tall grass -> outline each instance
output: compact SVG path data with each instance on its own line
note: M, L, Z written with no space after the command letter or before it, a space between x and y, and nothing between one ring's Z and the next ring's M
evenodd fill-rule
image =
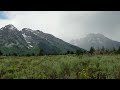
M0 56L0 79L120 79L120 55L95 55L91 56L85 55L78 55L80 56L74 55L51 55L47 56L32 56L28 57L24 56L18 57L20 56Z

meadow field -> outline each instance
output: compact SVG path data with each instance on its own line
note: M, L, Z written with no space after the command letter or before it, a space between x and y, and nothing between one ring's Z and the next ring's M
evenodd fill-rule
M74 55L58 55L40 56L28 56L30 57L24 56L0 56L0 79L120 79L120 55L76 55L72 54Z

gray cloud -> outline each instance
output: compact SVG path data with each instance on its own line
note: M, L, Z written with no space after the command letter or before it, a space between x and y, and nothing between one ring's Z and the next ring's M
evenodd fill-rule
M53 34L53 35L66 41L69 41L73 39L78 39L86 36L87 34L92 33L101 33L110 38L114 40L120 41L120 11L43 11L45 12L39 11L41 12L36 11L32 11L28 12L22 11L19 12L15 11L6 11L4 16L6 16L7 15L9 19L4 19L6 20L0 19L0 27L1 27L7 24L12 24L16 26L17 28L21 30L24 27L30 28L34 30L40 30L46 33L48 33ZM2 11L1 13L3 13Z
M63 15L63 19L61 20L61 24L66 31L66 33L70 34L67 36L72 39L76 38L80 38L84 36L89 33L101 33L110 38L114 40L116 40L120 41L120 15L120 11L94 11L90 12L92 11L83 12L79 11L80 12L67 12ZM68 39L67 37L66 39ZM75 37L72 37L73 36Z

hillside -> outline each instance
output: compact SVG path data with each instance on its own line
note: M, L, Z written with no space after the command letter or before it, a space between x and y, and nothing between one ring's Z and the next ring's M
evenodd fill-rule
M5 54L9 54L16 53L21 55L24 54L30 54L34 53L37 54L40 50L40 49L44 51L45 54L53 54L66 53L68 50L71 51L75 52L77 50L84 50L76 46L70 44L50 34L42 32L43 31L28 29L30 28L23 28L22 30L18 30L17 28L10 24L9 25L5 25L7 26L1 28L0 31L0 50Z
M72 40L69 42L73 45L75 45L84 49L88 50L91 48L89 47L94 47L96 49L104 47L103 46L107 49L112 50L114 48L118 49L119 45L120 47L120 42L115 41L108 38L103 35L98 33L99 34L95 34L91 33L92 34L88 34L86 37L79 39Z

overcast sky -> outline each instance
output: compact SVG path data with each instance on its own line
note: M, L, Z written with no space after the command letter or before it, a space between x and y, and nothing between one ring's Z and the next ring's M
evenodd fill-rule
M8 24L12 24L20 30L23 28L30 28L34 30L40 30L46 33L49 33L68 42L69 41L72 39L78 39L86 36L87 34L92 33L99 33L103 34L108 37L114 40L119 41L120 41L120 11L1 11L0 14L0 27L2 27Z

